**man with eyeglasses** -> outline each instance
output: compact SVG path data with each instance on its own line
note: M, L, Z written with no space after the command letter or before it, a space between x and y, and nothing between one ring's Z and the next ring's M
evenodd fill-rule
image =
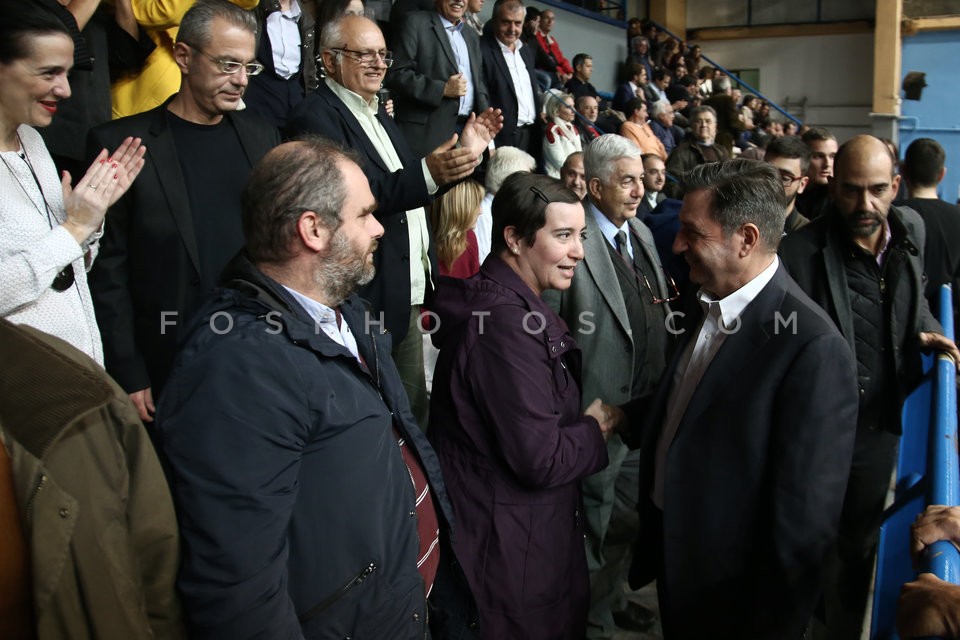
M443 142L424 157L413 153L393 119L388 116L376 96L387 69L393 62L392 54L386 49L383 34L372 20L356 16L345 16L323 27L320 45L327 78L292 111L289 128L293 134L316 133L357 151L363 159L363 168L379 205L375 214L386 230L375 255L377 275L360 293L371 305L370 331L388 330L393 336L393 356L410 397L414 415L425 428L428 405L419 319L420 307L432 293L439 272L425 208L439 188L472 174L479 158L502 126L499 112L488 111L468 121L458 139L449 131Z
M642 152L631 140L609 133L594 140L582 153L587 188L586 211L586 238L583 244L584 259L567 291L546 293L542 296L565 319L583 353L582 398L600 398L608 404L619 405L654 392L664 370L669 339L665 326L670 301L677 295L661 265L651 231L636 216L644 193ZM583 481L587 560L591 575L591 600L587 638L611 638L617 626L631 630L644 630L653 625L653 613L624 599L623 587L629 565L630 545L636 534L637 474L638 454L630 455L619 435L612 436L607 443L609 467Z
M89 279L97 317L103 338L106 369L132 397L143 421L151 422L155 404L170 372L179 341L197 307L217 283L222 268L243 243L240 219L240 192L255 162L280 141L277 130L251 113L236 110L250 79L264 68L255 60L256 16L224 0L200 0L183 16L173 53L182 76L180 91L155 110L109 122L91 131L88 148L98 150L132 135L142 138L148 149L145 166L133 188L108 211L98 262Z
M792 280L775 255L783 232L784 195L780 176L771 165L752 160L739 159L700 165L683 176L685 195L679 215L680 227L672 249L690 264L690 279L700 287L693 307L670 318L669 327L680 339L656 396L625 408L640 449L640 529L629 584L636 589L656 579L664 638L747 637L758 640L802 638L817 601L824 556L836 535L853 449L858 397L853 354L831 320Z
M466 9L466 0L434 0L435 12L414 12L407 15L397 29L393 44L396 60L385 80L396 101L395 119L410 146L419 158L425 155L463 128L471 113L481 113L491 105L484 75L478 35L462 18Z
M800 138L795 136L783 136L774 139L768 144L764 157L764 161L774 166L777 170L781 178L787 200L786 210L787 214L784 230L784 234L789 234L809 224L810 220L803 215L797 208L797 196L803 193L809 181L807 174L810 161L810 151Z

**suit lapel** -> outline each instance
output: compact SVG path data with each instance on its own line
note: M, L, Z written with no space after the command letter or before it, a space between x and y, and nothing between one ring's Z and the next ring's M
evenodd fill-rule
M515 99L519 99L508 67L499 43L495 38L491 38L485 41L492 53L492 57L498 73L500 77L505 79L505 83Z
M675 439L679 437L686 425L697 422L699 417L708 409L716 398L727 397L725 389L736 386L740 381L739 371L753 367L756 358L760 356L761 348L770 338L770 328L775 321L775 311L780 308L786 289L785 268L780 264L773 279L747 307L742 315L739 329L727 336L696 387L679 425Z
M342 121L346 123L355 144L358 140L363 149L364 160L374 162L383 172L389 172L379 152L374 146L354 115L338 96L327 86L326 82L321 82L316 92L340 115ZM389 135L389 128L385 126Z
M661 263L655 245L652 233L644 223L634 218L627 221L629 226L634 235L638 238L639 244L649 263L655 267L655 274L652 274L656 281L658 290L658 296L662 298L669 298L665 275L662 268L657 268Z
M434 12L431 18L431 22L435 36L448 60L454 69L459 69L454 52L450 43L449 38L438 14Z
M630 325L626 307L615 270L607 246L607 241L596 222L588 204L585 218L586 224L587 237L584 243L584 262L600 293L626 334L630 336Z
M852 312L846 273L842 257L843 248L836 246L835 234L828 232L826 244L820 255L823 261L830 294L837 316L840 331L846 339L853 353L856 353L855 348Z
M166 104L157 110L149 129L150 141L145 142L158 183L166 199L171 214L174 220L194 269L200 275L200 265L197 244L187 188L177 156L172 133L166 122Z

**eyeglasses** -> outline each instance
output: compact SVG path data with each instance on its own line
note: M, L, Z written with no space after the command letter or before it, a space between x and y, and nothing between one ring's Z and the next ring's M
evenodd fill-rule
M670 290L669 298L660 298L648 279L646 275L638 271L638 274L651 296L651 300L654 305L662 304L675 301L680 297L680 293L675 281L666 269L661 265L661 269L663 273L665 281Z
M781 170L778 171L781 180L784 187L789 187L794 183L802 179L805 176L794 176L788 172Z
M355 51L342 47L340 48L332 48L329 50L342 54L346 54L352 59L360 63L361 65L369 67L375 64L379 58L387 68L391 67L394 61L393 52L388 50L370 51Z
M186 44L192 49L200 53L214 63L220 72L226 75L232 75L244 68L248 76L255 76L260 74L264 69L264 65L256 61L245 63L233 60L213 57L194 45Z
M72 263L67 265L64 269L59 272L50 285L53 290L59 292L63 292L70 288L75 283L75 271Z

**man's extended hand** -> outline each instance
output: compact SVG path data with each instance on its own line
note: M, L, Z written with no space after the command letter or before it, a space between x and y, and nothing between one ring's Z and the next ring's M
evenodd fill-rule
M470 149L475 158L479 158L488 147L491 140L493 140L503 127L503 117L500 109L489 108L478 116L473 113L464 126L461 138L461 147Z
M427 168L436 184L440 186L459 180L468 176L472 173L477 164L476 160L478 155L468 148L464 147L456 148L458 136L455 134L424 158Z

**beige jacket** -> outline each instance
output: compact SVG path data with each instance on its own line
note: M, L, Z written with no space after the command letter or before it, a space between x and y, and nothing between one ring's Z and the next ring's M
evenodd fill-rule
M0 320L0 433L11 459L17 498L29 547L37 639L120 640L186 637L175 587L179 556L178 533L170 494L153 447L127 395L90 359L66 343L35 330Z

